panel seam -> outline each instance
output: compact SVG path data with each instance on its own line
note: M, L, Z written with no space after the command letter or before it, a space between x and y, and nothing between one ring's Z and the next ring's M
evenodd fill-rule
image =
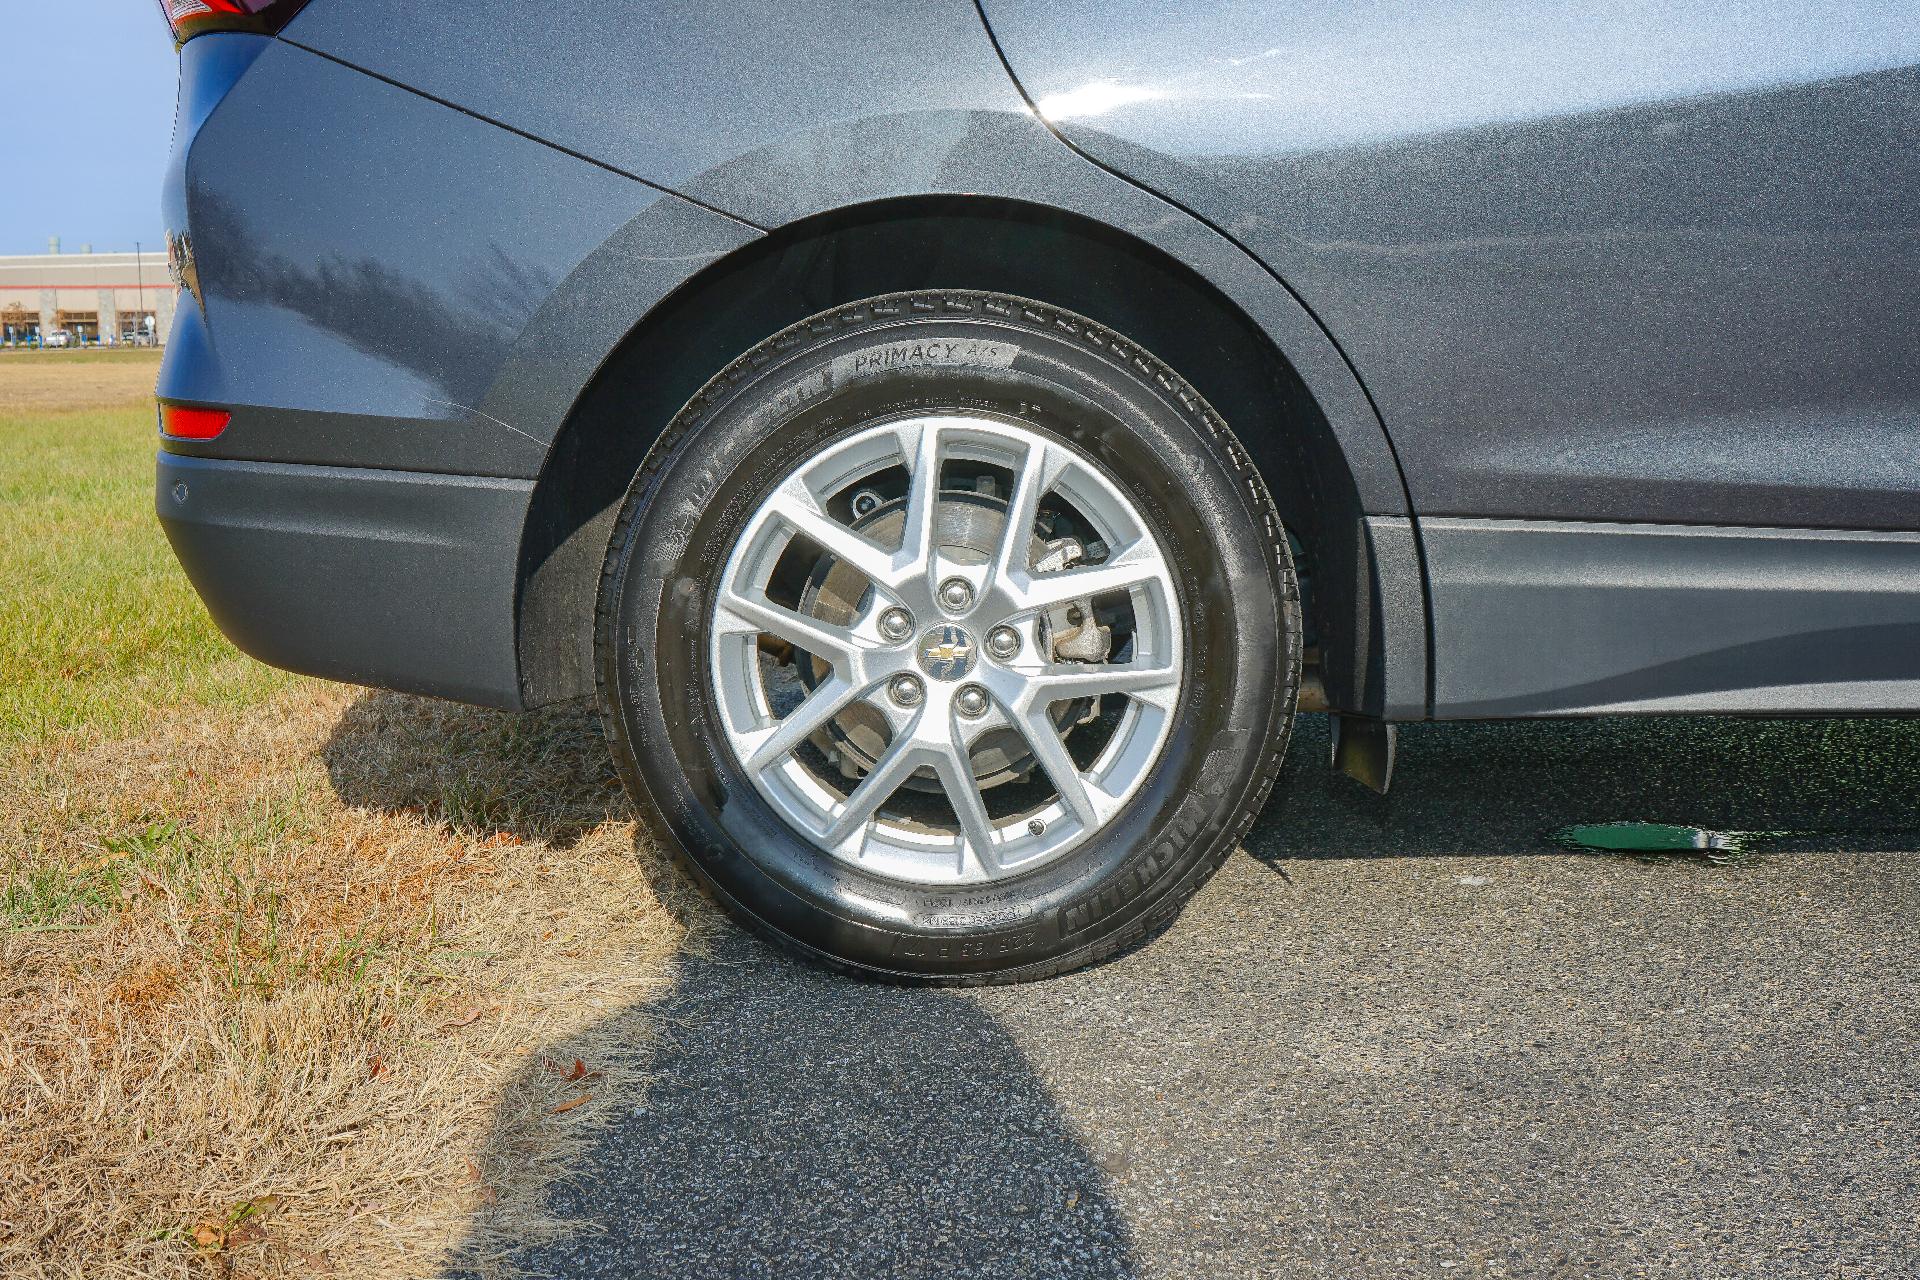
M590 155L413 86L324 50L281 36L275 38L280 42L476 120L496 127L518 137L678 199L764 235L770 229L733 213Z

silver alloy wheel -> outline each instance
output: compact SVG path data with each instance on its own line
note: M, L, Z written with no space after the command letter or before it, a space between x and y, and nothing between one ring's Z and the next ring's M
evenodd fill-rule
M1127 496L1085 455L1057 440L999 420L954 414L916 417L875 425L833 444L790 475L755 511L729 556L711 612L710 676L730 748L760 795L821 850L876 874L918 884L971 884L1026 872L1066 854L1110 821L1145 780L1168 737L1183 675L1179 603L1162 547ZM832 620L781 602L768 591L776 570L797 545L861 576L868 587L849 621ZM994 546L974 549L946 541L943 509L959 499L941 486L942 469L956 464L1012 475ZM1017 811L994 814L981 788L975 754L985 736L1020 742L1048 786ZM844 789L825 777L806 751L840 717L856 713L885 726L885 746ZM1043 500L1051 496L1095 532L1106 553L1090 564L1048 571L1034 564ZM1071 611L1092 629L1095 598L1125 611L1129 653L1124 661L1059 660L1061 613ZM1075 760L1054 708L1061 702L1121 695L1125 699L1085 769ZM763 668L765 640L808 656L821 676L798 704L778 715ZM884 546L854 527L877 506L863 482L905 468L898 545ZM952 819L935 820L882 807L915 776L944 792ZM1000 659L986 641L999 627L1011 627L1021 641L1011 656ZM888 692L902 675L912 675L922 694L906 705ZM907 640L889 639L899 632L897 609L914 620Z

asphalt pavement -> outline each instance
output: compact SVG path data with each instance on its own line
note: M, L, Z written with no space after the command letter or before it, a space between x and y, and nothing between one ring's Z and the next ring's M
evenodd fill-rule
M1280 792L1238 853L1171 929L1144 947L1088 971L1040 984L962 993L899 990L820 974L730 930L710 955L686 957L669 996L626 1014L654 1069L647 1097L609 1130L554 1207L581 1220L580 1230L521 1259L530 1275L578 1277L1871 1276L1920 1277L1920 722L1599 721L1569 724L1418 726L1405 733L1394 795L1383 800L1324 772L1325 720L1306 719ZM1565 852L1547 838L1561 826L1642 819L1763 832L1760 855L1731 865Z

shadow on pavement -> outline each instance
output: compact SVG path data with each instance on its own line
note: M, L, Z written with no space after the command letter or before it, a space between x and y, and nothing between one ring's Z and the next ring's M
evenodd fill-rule
M708 955L684 954L669 993L618 1015L621 1038L642 1048L650 1081L644 1103L604 1131L580 1163L578 1181L550 1192L555 1212L590 1226L518 1258L525 1274L576 1277L838 1276L1127 1277L1135 1274L1121 1217L1104 1190L1104 1178L1013 1041L992 1016L959 995L856 983L793 961L728 927ZM471 833L509 832L565 851L602 822L632 817L592 714L574 706L519 716L373 691L352 703L321 753L334 788L346 803L389 811L412 810ZM455 1257L455 1273L478 1259Z
M992 1016L959 995L857 983L790 960L728 928L708 956L686 956L670 994L624 1015L652 1048L646 1099L597 1138L574 1182L551 1193L555 1212L592 1227L518 1255L516 1265L530 1276L707 1277L1127 1277L1135 1274L1122 1215L1104 1191L1104 1173L1077 1139L1012 1039Z
M1142 1274L1397 1274L1441 1260L1494 1274L1620 1274L1617 1257L1732 1275L1765 1253L1809 1246L1829 1262L1890 1257L1905 1195L1911 1091L1899 1011L1913 1008L1905 948L1911 878L1844 859L1800 859L1751 875L1651 878L1619 860L1574 868L1529 860L1466 879L1386 858L1561 853L1545 836L1572 823L1633 819L1804 833L1770 846L1843 852L1915 849L1920 722L1623 720L1409 726L1394 794L1384 800L1325 770L1326 719L1305 717L1277 796L1244 843L1269 866L1307 858L1288 886L1250 862L1234 860L1165 937L1111 963L1035 986L957 994L878 987L813 969L725 927L707 954L684 956L666 995L614 1015L614 1031L645 1054L649 1088L602 1132L549 1205L585 1227L516 1257L521 1274L549 1277L1127 1277ZM352 730L397 748L385 782L334 756L335 781L359 803L423 805L560 839L617 805L601 786L605 753L575 719L448 721L479 753L473 802L438 799L466 775L399 731L385 704L369 702ZM576 799L554 811L515 809L530 787L573 777Z
M1569 825L1613 821L1665 822L1720 830L1781 833L1758 843L1761 851L1904 852L1920 850L1920 720L1743 720L1728 718L1603 718L1591 720L1403 725L1393 790L1384 798L1327 769L1328 717L1302 716L1275 796L1242 843L1261 861L1372 856L1566 854L1548 836Z

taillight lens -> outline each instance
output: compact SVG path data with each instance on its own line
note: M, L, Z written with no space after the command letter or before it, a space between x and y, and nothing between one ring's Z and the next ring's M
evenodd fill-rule
M307 0L159 0L159 5L178 45L196 35L210 31L243 31L264 34L276 33L305 4Z
M223 410L164 404L159 405L160 427L163 434L172 438L192 440L210 440L221 434L229 423L232 414Z

